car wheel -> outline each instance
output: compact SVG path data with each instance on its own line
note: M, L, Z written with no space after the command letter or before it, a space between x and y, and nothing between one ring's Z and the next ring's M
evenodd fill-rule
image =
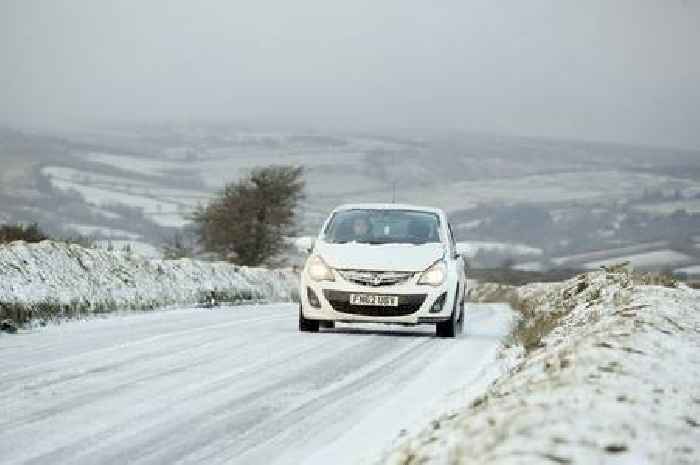
M462 301L459 306L460 312L460 316L458 320L458 333L461 334L464 332L465 322L466 317L465 310L465 305L464 301Z
M302 311L301 304L299 307L299 330L302 332L318 332L320 325L318 320L313 320L305 318Z
M459 323L456 317L456 307L452 313L450 319L436 324L436 334L438 337L449 338L453 338L457 335L458 331L458 325Z
M457 292L455 295L455 302L451 316L449 320L442 322L436 323L436 335L439 337L453 338L462 332L462 329L464 321L464 302L463 298L459 303L456 302L457 296Z
M449 338L454 338L457 333L457 322L454 317L454 312L452 317L448 320L436 324L436 334L438 337Z

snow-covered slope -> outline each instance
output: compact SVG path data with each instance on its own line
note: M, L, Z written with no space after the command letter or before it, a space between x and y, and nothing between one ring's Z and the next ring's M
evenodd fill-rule
M519 368L496 383L488 393L468 407L434 421L432 428L404 441L388 454L382 464L540 464L544 463L647 464L700 464L700 292L692 289L642 285L640 279L627 269L589 273L563 283L529 285L516 289L522 312L550 317L531 321L553 321L555 327L528 353L516 344L509 350L523 357Z
M46 241L38 244L14 243L0 247L0 316L23 320L32 312L34 317L104 312L115 310L146 309L169 305L197 304L213 292L218 300L233 301L266 300L271 301L288 301L294 298L298 281L296 273L288 271L241 267L226 263L196 261L187 259L177 260L150 260L131 253L84 248L77 245Z

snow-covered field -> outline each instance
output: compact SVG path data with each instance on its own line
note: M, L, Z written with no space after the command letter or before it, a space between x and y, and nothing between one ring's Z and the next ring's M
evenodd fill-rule
M543 253L542 249L529 246L525 244L510 243L483 241L465 241L457 243L457 250L466 256L472 258L477 254L479 250L494 251L514 256L541 256Z
M66 227L78 232L81 235L88 237L104 237L109 239L113 237L120 238L126 238L132 240L137 240L140 236L124 230L118 229L106 228L98 226L94 226L70 223L66 223Z
M600 250L565 256L553 258L552 262L558 266L567 266L576 265L588 262L613 259L619 257L665 248L668 246L668 242L664 241L647 242L630 246Z
M632 266L641 269L660 268L665 266L670 267L678 266L695 261L695 258L683 253L668 249L662 249L653 251L625 256L620 256L608 259L589 262L584 264L585 268L590 269L594 269L609 265L623 261L629 261Z
M637 465L700 464L700 290L641 285L624 270L613 272L597 272L562 283L529 285L516 290L521 299L528 298L536 314L560 319L550 334L526 356L519 345L505 351L504 355L520 354L522 362L512 375L503 376L484 396L461 410L434 419L433 424L419 434L404 439L379 463L393 465L420 464L622 464Z
M187 223L186 215L180 214L183 205L168 200L169 191L163 194L144 187L139 188L135 190L127 184L118 187L94 185L87 185L79 181L53 177L51 181L53 186L64 191L71 191L79 193L87 203L94 207L101 208L107 208L114 205L122 205L140 209L145 216L151 217L154 222L163 226L180 227Z
M240 267L221 262L203 262L186 259L178 260L161 260L147 259L135 253L84 248L76 245L46 241L38 244L16 242L0 247L0 314L11 310L34 311L36 318L60 315L75 316L82 314L132 309L151 309L167 305L183 305L199 303L212 292L220 299L235 301L257 300L288 301L292 299L298 286L298 275L290 271Z
M399 200L411 202L418 198L423 202L440 206L447 210L467 208L471 205L482 202L522 202L524 198L530 203L575 201L582 203L593 201L598 202L607 199L635 196L645 188L667 184L676 180L667 176L613 171L601 171L594 174L587 172L575 172L525 176L516 178L501 178L449 183L435 186L412 188L400 185ZM681 181L682 185L688 188L695 186L695 181ZM365 198L359 200L369 200Z
M683 210L690 214L695 213L700 213L700 200L695 199L693 200L684 200L665 202L654 203L643 205L635 205L635 210L661 215L668 215L680 210Z
M186 464L190 463L347 465L373 461L403 429L412 434L421 421L452 406L468 403L497 377L505 361L497 359L503 337L508 333L513 312L501 304L470 306L468 334L457 339L436 339L433 326L412 328L375 325L345 326L315 334L297 332L297 306L286 304L212 309L187 309L132 314L65 324L0 336L2 411L0 418L1 464Z

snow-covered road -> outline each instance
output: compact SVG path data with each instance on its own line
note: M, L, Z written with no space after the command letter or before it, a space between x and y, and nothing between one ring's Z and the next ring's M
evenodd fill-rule
M498 350L512 318L508 308L497 305L470 305L466 334L457 340L435 339L433 327L401 327L374 325L344 326L316 334L298 333L296 307L288 304L208 309L186 309L127 315L66 324L16 335L0 335L0 464L135 464L214 463L255 464L342 464L370 460L395 439L402 428L415 429L430 414L470 400L498 373Z

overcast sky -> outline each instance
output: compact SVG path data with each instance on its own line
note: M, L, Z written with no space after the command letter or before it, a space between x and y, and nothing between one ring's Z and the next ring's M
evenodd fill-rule
M117 121L222 119L351 129L412 128L443 129L626 142L700 148L700 4L695 0L444 0L419 1L343 0L245 1L105 0L0 0L0 121L17 126L49 126Z

